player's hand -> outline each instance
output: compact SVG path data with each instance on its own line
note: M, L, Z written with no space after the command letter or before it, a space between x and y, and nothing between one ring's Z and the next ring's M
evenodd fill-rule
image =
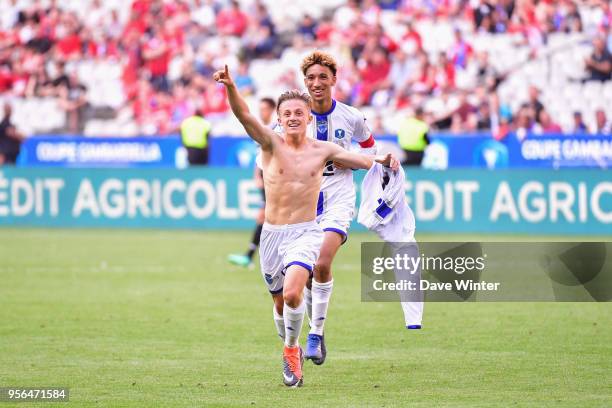
M383 157L380 156L379 155L375 161L381 164L386 167L390 168L394 171L398 170L400 165L399 161L390 153L389 153Z
M334 160L333 165L335 168L340 170L347 169L348 167L341 164L341 163L335 161Z
M225 64L224 69L225 70L220 70L216 72L213 74L213 78L216 82L221 83L227 87L233 86L234 84L233 80L230 75L229 72L227 64Z

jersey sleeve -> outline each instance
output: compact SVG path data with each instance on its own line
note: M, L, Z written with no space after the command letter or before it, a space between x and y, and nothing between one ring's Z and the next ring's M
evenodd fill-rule
M375 141L371 132L368 126L367 121L364 115L360 112L356 110L355 121L355 129L353 135L353 139L358 143L360 147L361 153L370 154L376 154L377 149Z

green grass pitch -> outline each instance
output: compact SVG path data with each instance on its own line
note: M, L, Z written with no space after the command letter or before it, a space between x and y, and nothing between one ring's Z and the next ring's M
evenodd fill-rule
M423 331L406 331L398 303L360 303L359 243L372 235L354 234L335 260L335 286L326 329L329 354L325 365L318 367L307 361L304 368L305 384L301 389L288 389L281 384L281 345L271 320L271 302L258 270L245 270L226 264L226 254L244 249L250 234L221 232L0 229L0 387L68 386L70 390L70 403L22 404L18 406L99 407L292 406L455 407L523 406L612 407L612 309L609 303L442 303L426 305Z

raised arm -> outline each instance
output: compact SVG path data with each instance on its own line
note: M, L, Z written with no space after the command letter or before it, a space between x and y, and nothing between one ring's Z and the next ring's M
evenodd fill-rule
M366 155L348 151L331 142L324 142L329 150L328 160L332 160L339 163L344 166L355 169L370 169L374 161L375 162L380 163L387 167L389 167L395 171L399 169L399 162L393 155L389 153L386 155Z
M259 143L263 150L272 150L272 138L275 136L272 130L264 126L258 121L256 117L251 114L246 103L240 94L228 71L228 66L225 65L224 70L220 70L214 73L213 78L216 82L221 83L226 87L229 103L234 114L241 123L249 136L258 143Z

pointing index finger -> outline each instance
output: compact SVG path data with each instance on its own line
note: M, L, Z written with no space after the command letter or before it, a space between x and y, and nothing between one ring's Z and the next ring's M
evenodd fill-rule
M226 76L229 75L228 69L228 65L226 63L224 67L225 74Z

